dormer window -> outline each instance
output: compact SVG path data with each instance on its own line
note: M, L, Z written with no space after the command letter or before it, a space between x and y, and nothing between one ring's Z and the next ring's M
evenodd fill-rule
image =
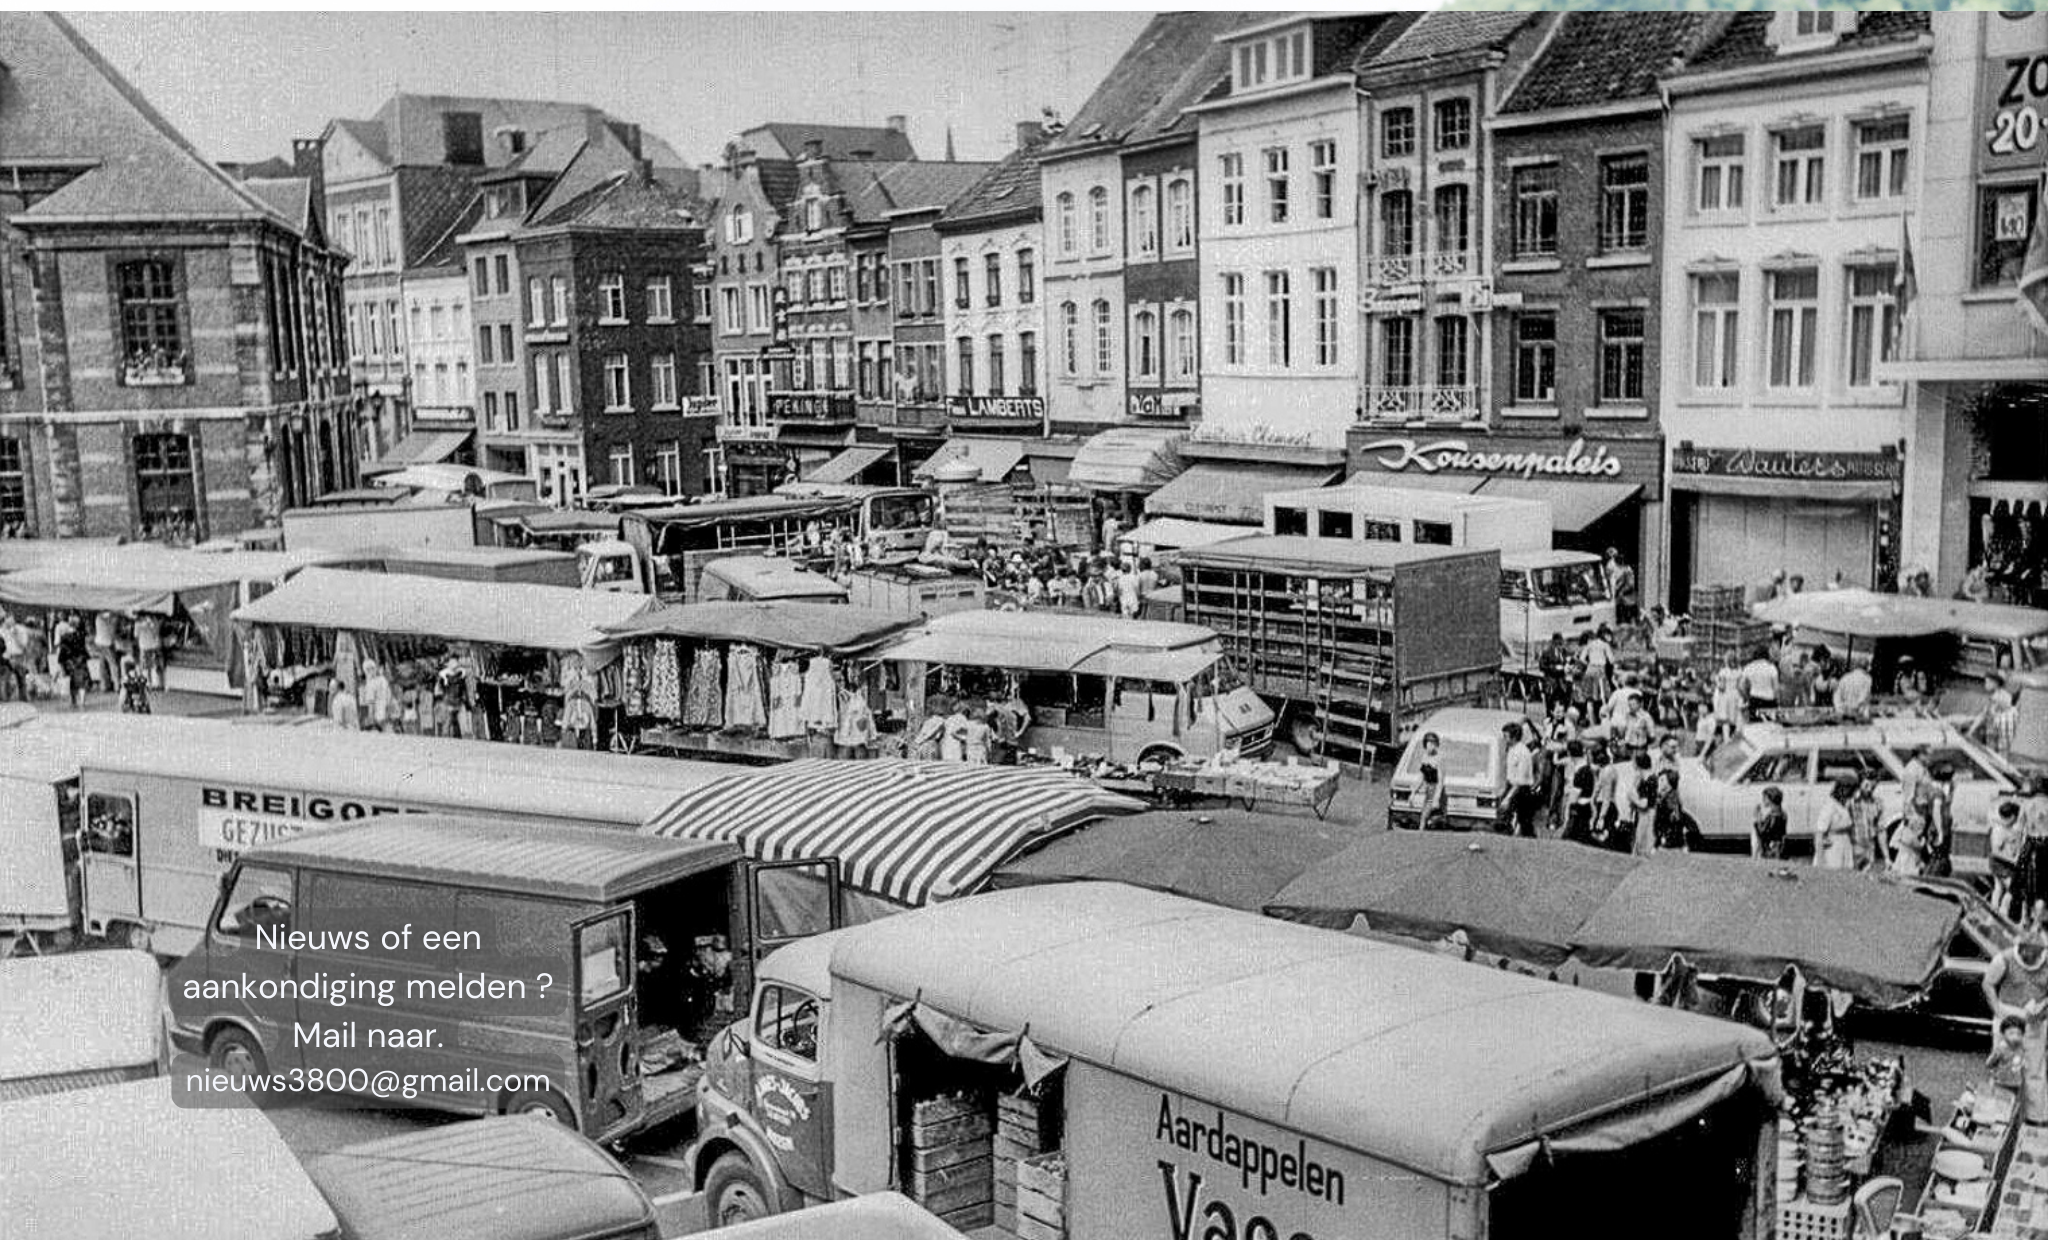
M814 189L806 197L802 205L804 229L808 232L815 232L824 227L825 210L822 198Z
M1309 76L1309 30L1304 26L1241 44L1236 48L1234 92L1241 93L1302 80Z
M1768 40L1782 54L1826 49L1835 46L1842 36L1854 32L1858 16L1855 12L1838 10L1781 11L1773 16Z
M753 238L753 224L751 213L743 206L735 205L728 213L726 219L726 240L732 244L742 244L750 242Z

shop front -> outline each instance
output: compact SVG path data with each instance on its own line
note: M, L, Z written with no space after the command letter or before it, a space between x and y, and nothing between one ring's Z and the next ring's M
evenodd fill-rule
M1672 493L1670 572L1672 608L1686 610L1692 585L1764 586L1779 573L1802 579L1807 590L1836 584L1889 590L1896 582L1903 458L1895 448L1877 452L1827 452L1704 446L1686 440L1671 452L1669 486Z
M1990 388L1964 405L1969 451L1968 517L1963 537L1965 567L1983 569L1989 601L2048 607L2048 420L2048 384L2007 384Z
M1123 529L1133 528L1141 519L1143 501L1182 472L1186 465L1180 451L1184 436L1178 428L1126 426L1100 431L1082 442L1069 467L1067 483L1093 493L1103 511L1116 517Z
M1654 579L1662 486L1663 440L1659 437L1548 436L1432 437L1379 434L1371 431L1354 434L1351 445L1352 481L1539 500L1551 504L1554 548L1600 554L1614 548L1648 580Z
M1143 507L1148 520L1166 519L1245 527L1242 533L1255 532L1264 522L1264 496L1270 492L1325 486L1344 476L1345 450L1310 443L1305 435L1293 440L1279 439L1270 434L1249 434L1230 429L1197 426L1183 441L1179 451L1189 461L1188 468L1147 497Z

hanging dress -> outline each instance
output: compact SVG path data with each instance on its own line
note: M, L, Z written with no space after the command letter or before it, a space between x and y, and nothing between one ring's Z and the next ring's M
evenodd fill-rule
M774 664L770 679L769 697L768 734L772 739L785 740L801 737L805 731L801 711L801 701L803 693L803 678L797 662L793 660L779 660Z
M360 687L360 657L357 643L353 632L344 631L336 633L333 663L333 670L336 681L353 692Z
M761 729L766 725L767 719L758 651L750 645L736 644L730 648L727 661L727 678L725 698L725 727L730 730Z
M847 749L864 750L873 744L877 736L876 725L864 694L857 689L840 692L839 701L839 721L833 737L835 744Z
M621 694L623 708L626 714L635 716L648 714L649 674L648 644L644 642L628 642L620 660Z
M669 720L678 719L682 713L681 678L678 643L671 639L659 639L652 644L647 673L648 687L645 712Z
M597 723L595 709L595 700L598 690L597 677L576 656L564 660L560 686L565 697L559 725L565 745L573 734L587 737L592 747L596 744Z
M682 712L682 723L686 728L719 728L723 721L722 664L717 652L707 647L699 647L694 655Z
M824 656L815 656L808 663L805 671L800 711L803 723L810 732L829 734L834 732L838 723L838 705L833 666L830 659Z

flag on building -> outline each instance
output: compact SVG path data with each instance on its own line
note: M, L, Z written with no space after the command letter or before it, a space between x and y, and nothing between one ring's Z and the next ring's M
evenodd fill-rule
M1902 355L1906 317L1918 295L1917 274L1910 233L1909 218L1902 215L1900 258L1894 274L1893 291L1893 312L1891 324L1891 339L1887 342L1886 357L1896 358Z
M2048 335L2048 215L2048 171L2044 171L2043 178L2037 189L2029 237L2017 285L2022 304L2038 331Z

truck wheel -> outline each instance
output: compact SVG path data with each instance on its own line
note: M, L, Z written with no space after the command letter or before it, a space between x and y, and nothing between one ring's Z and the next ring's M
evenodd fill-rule
M146 926L122 921L110 921L106 926L103 938L109 944L149 953L152 948L152 935Z
M561 1096L553 1091L536 1091L512 1095L504 1104L503 1113L509 1115L523 1115L553 1120L573 1129L578 1126L573 1110Z
M1162 766L1168 766L1180 760L1182 754L1171 747L1162 745L1148 748L1141 752L1139 759L1140 763L1157 763Z
M1288 719L1288 736L1291 746L1303 757L1319 756L1322 739L1320 730L1313 717L1305 713L1297 712Z
M721 1227L767 1218L772 1213L769 1194L749 1159L743 1153L732 1151L718 1157L706 1177L704 1191L712 1226Z
M218 1032L208 1045L208 1064L215 1071L244 1076L259 1076L267 1073L267 1061L257 1039L238 1027L229 1026Z

